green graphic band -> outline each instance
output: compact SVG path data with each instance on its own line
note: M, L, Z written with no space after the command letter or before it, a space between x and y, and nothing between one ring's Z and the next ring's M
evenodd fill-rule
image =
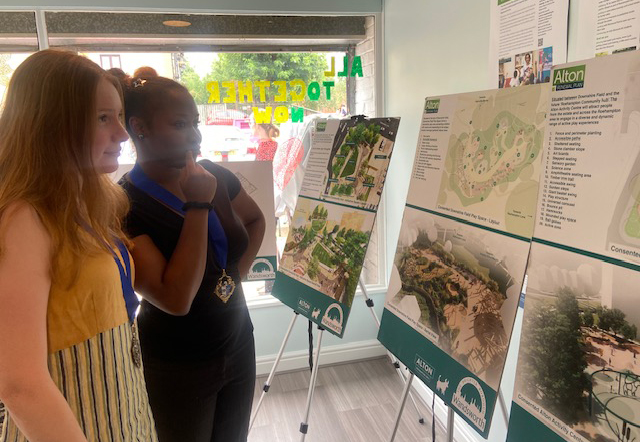
M386 326L381 328L378 337L379 341L387 348L393 348L395 356L404 364L448 405L452 405L453 409L485 438L487 438L496 401L496 392L462 365L422 335L399 318L392 312L386 309L383 313L382 322ZM477 416L472 411L479 408L483 415Z
M564 439L546 426L531 414L513 401L509 421L509 431L507 437L507 442L564 442Z
M549 241L534 237L532 240L533 242L538 243L563 250L600 260L613 265L629 269L636 271L640 271L640 265L633 264L625 261L607 256L568 246Z
M275 296L282 302L332 334L342 338L347 322L350 310L346 305L338 302L334 299L278 271L276 277L276 282L274 286ZM335 319L331 311L336 305L338 305L341 312L340 322L341 328L332 327L333 321L327 322L327 319Z

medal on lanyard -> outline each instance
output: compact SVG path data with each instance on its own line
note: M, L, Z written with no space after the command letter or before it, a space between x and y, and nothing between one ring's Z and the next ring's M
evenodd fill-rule
M142 364L141 352L135 319L135 314L139 305L139 301L132 284L131 269L129 254L127 249L123 242L118 238L114 238L114 241L124 262L124 265L111 246L105 241L100 240L95 232L88 223L81 221L80 224L93 236L102 242L111 252L119 271L120 281L128 319L131 326L132 337L131 346L131 354L134 365L139 368Z
M137 332L137 328L135 320L135 313L138 307L139 302L132 285L131 270L128 250L122 241L117 237L115 241L121 256L124 261L124 267L115 252L111 249L115 261L119 269L122 287L131 327L132 336L131 349L131 353L133 362L136 367L141 367L142 363L140 344Z
M222 274L218 280L213 293L226 304L234 292L236 286L234 281L226 272L228 245L226 236L221 224L214 210L208 212L208 234L210 243L215 252L217 263L222 270ZM184 202L167 190L146 176L138 163L134 167L128 174L129 181L135 186L157 200L163 203L184 217L185 213L182 209Z
M222 275L219 279L217 284L215 290L216 295L225 303L227 302L235 290L236 285L232 278L226 274L225 268L222 271Z

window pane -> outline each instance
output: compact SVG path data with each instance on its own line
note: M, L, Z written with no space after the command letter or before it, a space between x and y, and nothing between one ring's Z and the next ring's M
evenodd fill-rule
M0 12L0 103L2 102L6 88L12 75L15 70L30 54L38 49L37 40L35 18L35 14L32 12Z
M4 94L15 69L31 54L29 53L6 53L0 52L0 102L2 102L4 98Z

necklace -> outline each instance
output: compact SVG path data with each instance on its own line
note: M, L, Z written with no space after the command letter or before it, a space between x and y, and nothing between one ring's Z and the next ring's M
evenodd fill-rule
M235 283L231 277L227 275L226 270L228 247L226 235L214 209L208 212L208 234L210 243L215 252L215 258L219 267L223 270L214 290L215 295L226 304L235 290ZM179 214L184 217L185 213L182 209L184 203L176 196L152 180L145 174L140 165L137 163L128 175L128 179L133 185L167 206Z

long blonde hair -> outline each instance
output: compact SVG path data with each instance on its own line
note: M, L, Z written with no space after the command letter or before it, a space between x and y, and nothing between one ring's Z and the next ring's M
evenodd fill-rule
M99 81L104 78L111 82L122 95L118 81L90 60L72 53L54 50L44 50L31 55L15 71L8 86L0 119L0 214L4 213L10 204L17 201L29 203L38 213L52 240L52 277L56 279L60 252L67 247L75 258L107 246L102 243L112 243L114 236L125 239L122 229L122 220L129 208L128 200L123 190L103 174L99 174L93 166L91 151L97 121L96 96ZM78 224L85 223L93 230L98 242Z

